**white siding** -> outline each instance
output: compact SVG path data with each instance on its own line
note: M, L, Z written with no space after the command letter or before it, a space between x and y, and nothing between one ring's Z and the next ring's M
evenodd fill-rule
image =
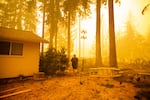
M20 75L29 76L34 74L32 73L37 73L39 70L39 57L40 47L39 43L34 43L27 42L23 43L23 56L6 55L0 55L0 78L5 78L16 77ZM2 49L1 47L0 49Z

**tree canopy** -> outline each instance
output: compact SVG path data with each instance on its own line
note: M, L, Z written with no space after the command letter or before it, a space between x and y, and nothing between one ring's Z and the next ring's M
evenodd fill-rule
M0 25L1 27L5 27L17 29L29 31L31 31L35 32L36 30L36 24L37 20L36 13L36 1L34 0L29 0L31 1L27 0L5 0L2 2L0 2L0 13L1 11L0 16Z

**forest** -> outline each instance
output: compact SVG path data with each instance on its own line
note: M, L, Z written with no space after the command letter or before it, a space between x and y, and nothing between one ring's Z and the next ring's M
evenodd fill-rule
M3 27L11 28L20 30L31 31L41 36L45 39L49 40L50 43L41 47L41 52L45 52L50 48L54 48L57 50L64 48L67 52L69 59L71 55L75 54L82 58L84 55L88 55L84 58L89 58L96 59L92 61L98 60L102 63L108 65L109 60L115 58L118 64L123 62L128 63L135 63L139 59L147 63L149 62L150 53L149 52L149 40L150 36L149 27L147 26L150 24L145 21L148 20L149 12L150 12L148 6L149 2L140 3L143 1L138 1L137 5L141 3L142 6L136 6L136 11L132 11L131 5L127 8L131 10L126 12L123 17L124 21L120 20L122 16L121 15L125 8L124 8L129 2L129 6L131 1L115 0L114 7L114 22L113 26L108 26L108 5L107 7L108 2L104 0L101 0L101 4L98 0L98 2L90 0L72 0L74 1L66 0L56 0L58 1L51 0L47 1L41 0L1 0L0 5L0 21L0 26ZM114 42L109 42L114 39L112 39L111 35L108 35L109 31L110 31L108 27L112 27L115 31L110 34L115 34L115 38L116 38ZM82 30L86 30L87 39L82 39L81 36L83 34ZM111 49L111 44L115 44L116 50ZM138 22L142 25L137 26L136 22L140 21L140 17L143 22ZM85 21L88 26L87 28L83 25ZM87 46L86 42L92 44L89 46ZM88 22L88 19L92 19L92 22ZM111 58L108 56L112 54L114 56ZM88 23L96 27L89 26ZM143 8L147 6L147 10ZM135 12L139 14L135 16ZM115 54L110 52L117 52ZM84 45L82 42L85 40ZM92 18L94 14L95 18ZM146 28L143 28L145 24ZM100 9L98 10L98 5ZM116 18L118 18L118 22ZM97 4L100 3L100 5ZM142 33L142 27L143 31Z

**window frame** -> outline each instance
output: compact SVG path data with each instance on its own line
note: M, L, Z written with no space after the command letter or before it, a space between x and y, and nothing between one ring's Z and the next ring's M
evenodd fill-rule
M10 44L9 47L9 53L7 54L0 54L0 56L23 56L24 47L24 43L20 42L8 41L0 41L1 42L8 42ZM12 54L13 51L12 50L13 46L12 48L13 44L18 44L22 45L21 49L20 53L21 51L21 54Z
M1 50L3 51L0 51L0 55L9 55L10 51L10 44L11 46L10 42L6 41L0 41L0 43L3 43L1 44L2 48L0 48L1 49L5 49L5 51ZM3 46L4 46L4 47L3 48Z
M11 45L11 46L10 49L11 47L10 55L22 56L23 54L23 43L12 42ZM16 48L18 49L14 51L14 47L12 46L16 46L16 45L20 47ZM15 51L19 51L19 53L17 52Z

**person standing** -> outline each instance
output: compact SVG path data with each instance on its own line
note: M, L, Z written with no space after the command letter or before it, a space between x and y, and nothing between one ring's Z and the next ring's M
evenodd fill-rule
M78 57L77 59L76 55L74 55L71 60L73 69L73 73L74 72L77 70L78 64Z

